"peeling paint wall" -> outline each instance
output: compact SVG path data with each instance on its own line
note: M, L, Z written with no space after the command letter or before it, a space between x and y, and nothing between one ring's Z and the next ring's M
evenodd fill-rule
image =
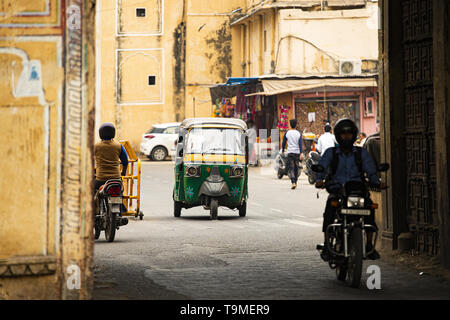
M362 68L367 72L377 72L378 46L378 8L376 2L352 1L328 1L328 6L321 11L320 1L296 1L295 5L299 8L287 9L281 5L275 9L268 7L271 1L264 2L264 5L248 0L247 5L250 9L246 13L249 17L243 18L232 25L233 35L241 39L233 39L233 76L243 76L241 66L245 64L245 76L255 76L274 73L279 74L313 75L318 74L339 74L339 60L362 60Z
M2 122L0 129L1 144L7 151L0 161L3 173L0 182L2 208L0 231L0 299L34 299L89 298L92 287L91 265L93 252L92 247L91 180L92 156L89 147L89 123L93 123L93 88L89 86L94 75L90 71L93 48L86 35L86 25L91 25L93 1L71 0L41 0L29 1L1 1L2 18L0 22L0 78L1 94L0 115ZM64 282L69 278L67 267L73 264L78 267L80 288L69 291Z
M186 95L185 103L186 109L186 117L208 117L212 115L212 106L209 87L219 83L226 82L227 78L231 76L232 68L232 49L231 51L232 37L230 23L231 12L239 8L243 8L245 4L243 0L220 1L194 0L189 0L187 5L186 22Z

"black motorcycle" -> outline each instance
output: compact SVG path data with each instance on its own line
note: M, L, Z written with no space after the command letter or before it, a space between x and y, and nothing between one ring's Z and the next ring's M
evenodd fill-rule
M96 195L97 203L94 228L94 235L95 239L99 238L101 231L105 230L105 239L109 242L113 242L115 237L116 230L121 226L128 224L128 219L122 217L123 207L124 209L123 200L123 193L124 187L121 179L112 179L107 181L100 188Z
M308 178L308 182L311 184L314 184L316 180L317 174L312 170L312 166L318 164L321 158L320 154L314 151L310 151L307 159L306 162L305 174L306 174Z
M275 171L276 169L278 179L282 179L284 175L290 176L289 175L288 157L287 153L284 153L280 150L275 159ZM298 174L300 177L302 167L301 162L300 160L296 162L296 163L299 169Z
M360 182L356 182L352 181L347 183L343 186L329 182L325 182L325 187L330 195L330 205L336 209L336 215L334 223L329 225L325 233L325 244L321 245L317 245L317 248L321 254L324 246L328 247L329 257L328 263L331 269L335 269L338 281L347 281L350 286L356 288L360 286L362 272L363 262L375 249L378 232L375 226L366 224L365 219L379 206L370 200L370 190L377 190L377 188L369 185L368 181ZM367 232L373 232L371 247L372 251L366 252L367 236ZM319 165L313 165L312 170L317 173L323 172L324 168ZM386 171L390 168L388 164L381 164L378 168L378 172Z
M275 159L275 168L277 172L277 175L278 179L282 179L284 175L288 175L288 158L286 153L284 153L280 150Z

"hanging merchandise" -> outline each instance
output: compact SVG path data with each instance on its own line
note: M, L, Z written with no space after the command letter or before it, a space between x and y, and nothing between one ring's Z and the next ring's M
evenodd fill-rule
M291 107L289 106L284 105L280 105L279 107L280 111L280 118L277 127L278 128L282 130L288 130L289 128L289 121L288 123L289 115L289 111Z
M261 111L262 107L260 106L262 105L261 96L255 96L255 111L257 112Z
M242 88L238 93L236 99L236 107L234 113L234 117L237 118L242 119L242 114L246 113L246 109L245 88Z
M223 106L222 116L225 117L229 118L233 116L234 112L235 106L232 104L230 99L226 99L225 103Z

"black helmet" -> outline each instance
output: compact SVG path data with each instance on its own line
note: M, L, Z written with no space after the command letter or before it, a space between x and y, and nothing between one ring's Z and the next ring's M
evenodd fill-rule
M99 130L99 134L101 139L104 140L110 140L114 138L115 136L115 128L113 124L111 123L104 123L100 126Z
M328 122L324 127L324 131L326 132L330 132L332 128L330 124Z
M336 140L340 146L345 147L352 147L357 138L358 132L359 131L357 127L353 121L349 119L340 119L336 124L334 128L334 133ZM344 133L351 133L352 135L352 139L350 140L343 140L340 135Z

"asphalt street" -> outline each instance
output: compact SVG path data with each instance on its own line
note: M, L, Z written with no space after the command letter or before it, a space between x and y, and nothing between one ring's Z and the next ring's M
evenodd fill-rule
M251 168L249 176L249 196L247 216L241 219L237 212L224 208L219 208L219 218L216 222L209 219L209 212L200 207L182 211L181 218L174 218L173 211L172 191L174 178L172 161L158 162L142 161L141 203L144 216L143 221L131 218L128 225L120 228L113 243L106 243L103 233L95 243L95 282L94 299L446 299L450 298L450 283L426 274L422 275L396 267L383 260L365 261L361 288L357 289L350 288L336 279L335 273L321 260L315 246L323 240L321 230L323 210L327 195L323 190L317 199L317 190L307 182L303 172L297 190L291 190L288 177L278 180L272 167ZM378 265L381 271L381 290L368 290L366 280L371 275L365 272L370 265Z

